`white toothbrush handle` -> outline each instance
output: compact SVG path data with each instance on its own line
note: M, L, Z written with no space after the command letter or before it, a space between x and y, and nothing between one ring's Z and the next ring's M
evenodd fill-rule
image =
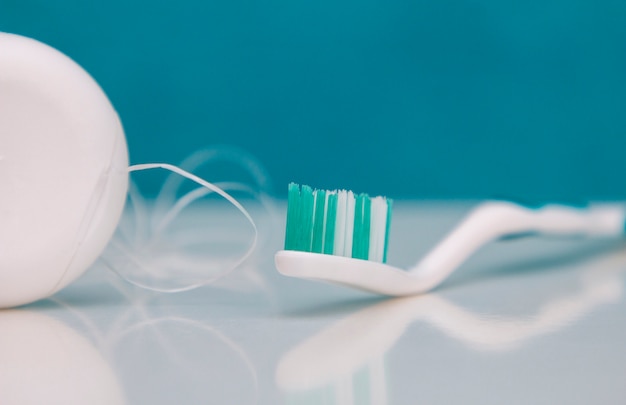
M530 209L519 206L516 207L524 212L515 215L517 223L514 224L520 228L526 227L540 234L551 235L581 235L594 237L614 237L623 235L626 216L626 207L622 205L606 205L592 206L588 208L576 208L560 205L548 205L539 209Z
M580 209L557 205L548 205L539 209L530 209L510 202L489 202L481 205L473 211L441 242L422 260L409 271L417 277L422 278L434 287L442 281L464 261L486 243L503 237L529 233L561 236L576 235L610 237L623 235L626 215L626 207L619 205L601 205L584 209Z

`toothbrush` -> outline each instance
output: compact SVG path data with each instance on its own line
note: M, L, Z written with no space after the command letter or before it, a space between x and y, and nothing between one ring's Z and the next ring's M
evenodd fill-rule
M383 197L371 198L364 194L356 195L350 191L333 191L317 190L292 183L289 187L285 249L275 253L275 265L282 275L337 284L382 295L401 296L425 293L436 287L482 246L497 239L529 234L560 236L617 237L623 235L626 216L626 208L621 205L599 205L581 209L558 205L547 205L538 209L529 208L511 202L497 201L483 203L476 208L430 252L414 266L407 270L385 264L391 218L392 201Z

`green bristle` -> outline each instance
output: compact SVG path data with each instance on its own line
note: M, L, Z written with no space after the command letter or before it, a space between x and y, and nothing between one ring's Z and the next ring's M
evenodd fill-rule
M370 214L369 209L370 203L369 198L366 194L361 194L356 197L355 206L352 252L352 258L364 259L367 260L369 251L369 224Z
M362 244L364 236L364 198L363 194L359 194L361 195L355 196L355 206L354 223L352 243L352 257L355 258L362 259Z
M336 218L337 202L337 198L338 198L336 193L331 193L328 198L326 220L326 225L324 245L324 254L333 254L334 248L334 242Z
M392 209L393 201L390 199L386 199L387 203L387 218L386 222L385 241L383 253L383 263L386 263L387 259L387 251L388 249L390 225L392 217Z
M316 190L314 194L315 198L314 218L314 222L312 238L312 243L311 252L316 253L322 253L322 249L324 240L324 217L326 198L326 192L323 190Z
M286 227L285 246L285 250L295 250L297 246L298 234L298 228L300 225L299 211L300 203L300 186L294 183L290 183L288 189L287 221Z
M358 241L360 241L362 225L362 201L361 196L355 196L355 202L354 215L353 226L352 249L352 257L356 259L359 255L359 245Z
M298 244L296 250L310 252L312 243L313 221L314 197L312 188L308 186L302 186L301 190L300 221Z

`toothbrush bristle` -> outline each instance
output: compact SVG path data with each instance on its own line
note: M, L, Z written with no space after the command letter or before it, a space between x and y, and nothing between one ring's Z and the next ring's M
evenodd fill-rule
M310 187L290 183L288 190L288 200L285 250L292 250L337 255L386 263L392 200L382 197L371 198L365 194L354 195L351 191L341 190L330 191L322 190L314 190Z

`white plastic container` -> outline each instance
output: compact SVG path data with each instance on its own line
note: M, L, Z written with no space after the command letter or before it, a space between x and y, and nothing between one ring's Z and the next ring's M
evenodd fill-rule
M128 154L124 133L118 116L105 94L92 77L67 56L44 44L18 35L0 33L0 307L9 307L29 303L53 294L81 275L100 255L116 228L124 206L128 184Z

